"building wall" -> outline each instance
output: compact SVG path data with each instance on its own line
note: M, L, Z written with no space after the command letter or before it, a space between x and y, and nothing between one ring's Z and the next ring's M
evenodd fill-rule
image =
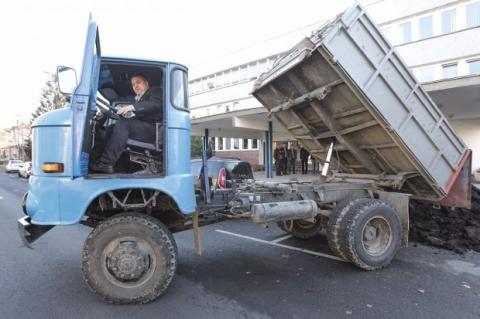
M480 0L459 1L433 0L411 1L398 1L384 0L368 6L367 10L385 35L396 48L403 59L421 82L426 82L443 79L474 74L480 74Z
M260 74L270 69L279 54L272 56L263 58L214 73L190 80L189 85L191 114L192 118L196 118L205 117L228 112L263 107L258 101L251 96L251 92L255 81Z
M449 121L455 130L471 150L472 148L472 168L475 173L480 167L480 118L476 118L476 119L456 120Z
M215 137L214 140L214 147L213 147L215 156L225 158L233 157L248 161L254 166L263 165L263 150L262 145L263 145L261 140L245 139L235 138Z
M416 15L419 13L431 11L432 9L455 3L460 3L465 1L439 0L385 0L381 1L361 1L367 8L368 13L372 16L377 24L381 25L393 21L395 22L405 17Z

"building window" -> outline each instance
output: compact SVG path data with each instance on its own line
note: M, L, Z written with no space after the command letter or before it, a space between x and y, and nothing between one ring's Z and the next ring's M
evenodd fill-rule
M224 80L224 85L227 85L231 83L231 73L230 71L226 71L225 73L224 71L223 82Z
M219 137L218 140L217 146L217 150L224 150L224 139L223 137Z
M216 86L219 87L223 85L223 73L217 73L216 76Z
M231 138L225 138L224 149L225 150L231 150Z
M248 76L249 80L251 80L256 79L258 75L257 72L257 63L252 63L254 64L249 64L248 71Z
M240 81L244 81L244 80L248 79L248 72L246 64L244 67L243 65L240 69L239 75L239 79Z
M428 66L424 67L416 68L415 73L419 81L423 83L424 82L429 82L433 81L434 77L434 70L433 66Z
M445 34L450 33L455 31L456 27L456 9L446 11L442 12L442 34Z
M475 2L477 3L473 3L466 6L467 20L467 28L475 27L480 25L480 2Z
M233 149L235 150L239 150L240 146L240 139L238 138L234 138L233 141Z
M252 147L250 148L254 149L258 149L258 141L257 139L253 139L252 142Z
M207 81L207 85L208 89L212 89L215 88L216 84L215 86L215 76L213 75L209 77Z
M468 61L469 73L469 74L473 75L475 74L480 75L480 60L476 60L472 61Z
M246 138L242 139L243 142L242 149L247 150L248 148L248 139L244 139Z
M400 24L401 33L402 37L401 40L401 44L407 43L412 41L412 31L411 22L410 21Z
M233 69L232 68L231 75L231 80L232 84L238 83L239 82L240 72L239 74L239 69L237 68Z
M426 16L419 19L419 39L424 39L432 37L433 33L433 20L432 16Z
M442 65L442 77L445 79L457 77L457 63L453 64Z
M267 65L267 61L265 60L263 60L259 62L258 67L258 73L259 75L263 73L267 70L268 66Z

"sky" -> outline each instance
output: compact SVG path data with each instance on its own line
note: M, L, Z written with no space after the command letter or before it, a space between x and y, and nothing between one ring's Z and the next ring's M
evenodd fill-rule
M263 0L252 0L232 1L210 0L197 1L191 0L129 0L36 0L16 0L0 2L0 69L2 73L0 80L0 91L3 111L0 117L0 130L13 126L19 121L29 121L32 113L39 104L41 91L49 77L48 72L53 73L59 65L75 67L79 76L89 14L99 24L102 54L107 55L144 58L182 63L188 67L191 79L289 49L328 19L332 18L353 4L354 0Z

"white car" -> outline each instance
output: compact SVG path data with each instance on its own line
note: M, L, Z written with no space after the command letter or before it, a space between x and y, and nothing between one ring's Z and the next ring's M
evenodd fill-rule
M9 160L9 161L6 166L6 171L7 173L14 172L18 172L20 168L21 164L25 163L24 162L20 160Z
M32 173L32 162L28 161L30 162L25 162L22 164L21 165L18 171L18 176L20 177L29 178L29 177Z

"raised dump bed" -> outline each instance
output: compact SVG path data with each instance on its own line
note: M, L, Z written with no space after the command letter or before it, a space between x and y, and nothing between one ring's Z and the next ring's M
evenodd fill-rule
M437 201L443 199L452 192L465 196L469 189L471 152L455 133L444 116L391 45L381 33L360 5L355 5L314 33L310 38L306 38L276 62L271 70L260 77L252 93L307 150L322 162L325 158L332 141L336 145L330 168L350 175L363 174L358 178L371 178L379 180L387 176L397 178L399 183L385 183L387 190L390 186L398 191L412 194L416 197Z

